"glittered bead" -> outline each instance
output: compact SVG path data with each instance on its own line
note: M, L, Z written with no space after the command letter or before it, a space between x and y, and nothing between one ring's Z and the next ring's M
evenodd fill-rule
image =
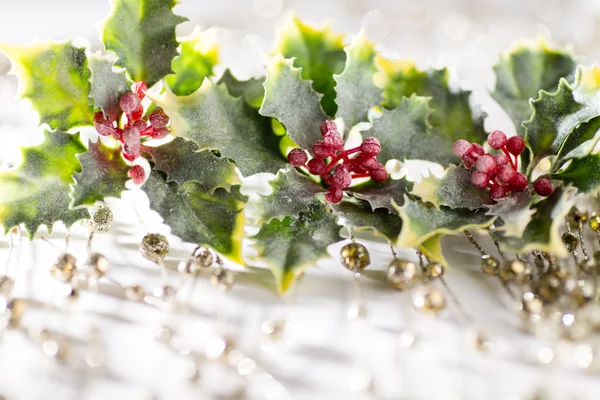
M522 300L523 310L530 314L540 314L542 311L543 304L542 300L538 296L531 292L526 292L523 296Z
M489 275L498 275L499 271L499 264L498 260L491 256L486 254L481 256L481 266L484 272Z
M234 281L234 277L232 272L224 268L220 267L215 270L211 276L211 284L220 291L223 292L228 291L233 285Z
M341 262L344 267L351 271L356 273L361 271L367 267L370 263L370 258L369 253L365 246L361 244L352 242L346 245L341 249Z
M150 233L143 237L140 248L140 250L143 256L152 261L157 262L161 260L166 256L169 251L169 244L166 237L160 234L154 233Z
M434 287L430 287L424 294L423 297L415 300L415 304L419 310L429 313L437 314L446 308L446 299L445 295L441 290Z
M402 259L394 259L388 267L387 277L389 282L396 288L402 290L412 287L416 283L418 278L416 265L412 262Z
M539 281L536 285L536 294L546 303L552 303L556 301L560 295L562 284L561 280L554 276L546 276Z
M180 273L191 277L197 277L200 273L201 270L197 262L192 258L186 260L179 263L178 270Z
M88 256L87 262L86 260L85 266L88 272L92 278L98 279L104 276L108 272L110 264L106 258L101 254L97 253L93 253Z
M113 218L113 214L111 210L106 205L102 204L97 204L89 210L90 216L90 225L93 231L97 233L104 233L111 229Z
M8 302L7 307L6 307L9 313L8 322L8 328L15 328L19 326L22 317L26 310L27 306L25 300L19 299L13 299Z
M51 271L52 276L58 280L65 283L71 282L77 274L76 260L75 257L67 253L63 253L65 254L60 255L54 265L52 266Z
M424 273L427 278L437 278L443 276L445 272L445 268L441 263L435 262L430 262L425 268L425 269Z
M579 239L577 235L575 233L571 232L565 232L562 236L562 240L565 246L569 252L572 252L576 250L579 245Z
M200 247L195 251L194 256L195 261L200 267L204 268L208 268L212 266L215 262L217 258L213 251L209 248L204 247Z
M589 219L589 226L592 231L596 232L600 230L600 215L594 212Z
M130 300L135 301L141 301L145 298L145 293L143 289L138 285L130 285L132 286L127 286L125 289L125 297Z
M575 228L579 228L578 227L580 223L585 223L588 219L588 214L586 210L577 208L576 206L573 206L570 210L567 216L567 221L571 227Z

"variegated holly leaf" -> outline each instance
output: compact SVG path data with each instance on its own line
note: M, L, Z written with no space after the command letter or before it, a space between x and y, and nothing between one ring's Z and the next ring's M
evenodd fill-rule
M115 58L110 54L104 54L98 53L88 54L88 62L91 73L91 82L90 97L93 101L94 108L100 108L105 116L109 117L111 120L116 121L122 113L119 105L119 101L122 95L130 91L133 82L128 78L125 69L115 70L114 66Z
M257 259L268 264L275 278L279 292L284 293L289 289L295 280L308 266L315 265L319 259L328 257L327 247L343 239L339 236L340 226L336 223L337 217L328 211L323 203L314 200L309 206L308 210L294 217L288 216L281 220L273 219L270 223L263 225L257 235L253 237L258 254Z
M596 145L600 139L600 116L593 118L587 122L580 124L571 132L558 152L555 162L553 163L552 170L557 171L561 168L565 161L576 158L581 158L587 156L594 150Z
M496 230L502 232L505 236L510 237L521 238L527 226L530 222L536 210L531 208L533 201L533 196L531 190L526 190L511 196L496 200L496 203L486 206L488 210L487 215L498 217L495 224Z
M382 100L382 90L375 85L374 80L374 75L377 71L375 64L375 43L369 41L362 31L354 40L351 46L345 48L347 59L344 71L339 75L334 76L336 83L335 90L337 94L336 99L336 104L338 105L337 116L342 117L347 128L350 129L360 122L367 121L367 117L369 109L380 104Z
M245 196L241 195L238 186L233 186L230 192L222 188L218 188L212 193L207 192L198 182L187 182L180 186L175 182L168 183L166 176L162 171L153 170L142 187L149 199L151 209L157 212L171 229L171 233L179 237L184 241L211 246L216 250L233 261L243 263L241 252L242 241L245 235L244 230L245 218L243 210L247 200Z
M301 70L303 79L312 81L312 88L323 95L320 99L323 109L331 117L335 116L337 107L335 103L335 85L334 74L340 74L344 68L345 57L343 42L344 35L334 33L328 24L320 29L306 25L294 15L279 33L276 41L276 45L272 53L279 54L288 59L293 59L293 65Z
M274 218L282 219L287 216L297 216L300 212L307 211L309 204L313 202L316 194L325 191L320 185L308 177L299 173L296 169L288 165L287 169L280 170L276 177L268 183L273 189L272 193L266 196L261 195L259 203L257 205L257 222L261 224L270 222Z
M376 62L380 71L375 78L378 85L384 89L385 105L387 109L393 109L401 105L403 98L413 95L432 97L429 105L432 110L430 120L432 127L432 131L446 142L452 143L458 139L465 139L471 142L483 143L487 136L483 128L484 114L478 110L473 110L469 102L471 91L451 90L449 86L449 78L447 69L422 71L417 68L412 61L400 60L388 60L382 57L377 57ZM439 143L440 147L446 145Z
M505 110L513 122L519 135L523 137L525 133L522 123L530 119L532 111L529 101L538 97L539 91L542 90L550 92L556 90L560 79L564 77L570 79L575 71L576 65L573 56L567 51L551 47L543 40L531 43L527 42L519 43L509 51L501 54L498 63L493 67L496 77L496 84L492 96Z
M197 145L193 142L177 136L173 141L158 147L154 147L149 150L154 164L154 169L166 172L167 182L175 182L182 187L187 182L198 182L207 192L212 193L218 188L223 188L229 191L233 185L241 185L240 180L235 170L235 166L227 157L219 157L207 150L199 151Z
M172 63L172 68L174 73L166 76L165 81L173 93L179 96L186 96L191 94L197 90L202 84L205 78L213 75L213 68L218 63L219 55L219 46L200 29L197 26L193 33L187 37L181 38L180 43L180 55L175 58Z
M383 182L376 182L372 180L367 181L349 188L347 192L356 198L367 201L370 205L372 210L384 208L393 213L396 212L392 202L399 206L403 205L404 199L404 195L408 193L412 188L413 184L404 178L396 180L390 178Z
M58 131L45 133L45 140L41 145L24 149L22 162L18 168L0 173L0 223L4 228L5 233L14 227L23 224L27 231L30 238L34 236L41 225L46 225L50 233L55 222L62 221L68 228L75 222L88 216L87 211L70 209L69 186L73 182L72 175L79 170L80 164L75 155L86 151L85 146L80 142L78 134L73 135Z
M292 65L293 60L284 59L281 55L276 55L267 62L267 78L264 84L265 94L259 113L264 116L274 118L284 125L290 138L303 149L311 151L312 145L321 138L320 127L327 117L320 105L321 95L312 89L309 81L303 80L300 69L296 68Z
M273 133L270 119L262 117L253 109L246 104L243 99L234 97L229 94L224 86L217 85L206 79L200 88L189 96L180 97L175 95L168 89L161 95L152 97L155 103L163 109L170 118L173 135L187 137L192 140L198 145L200 150L218 150L221 155L233 159L243 175L247 176L263 172L275 173L287 163L278 147L280 138Z
M178 24L187 21L187 18L176 15L171 10L178 3L174 0L112 0L112 11L101 27L102 40L106 49L114 52L118 55L117 65L126 68L132 78L136 81L145 81L149 88L168 74L172 73L171 63L177 52L178 44L175 31Z
M263 101L264 95L264 83L265 79L263 78L258 79L254 78L244 81L239 81L228 68L223 74L218 83L219 84L224 84L227 88L229 94L235 97L243 97L247 104L256 109L259 109Z
M456 208L479 209L492 202L487 191L483 189L478 188L471 183L471 171L468 170L461 166L450 165L441 179L431 173L420 182L415 184L411 193L419 197L424 201L432 203L435 207L446 206L452 208Z
M522 254L530 252L534 250L544 251L555 255L560 258L565 257L569 254L561 240L561 235L559 229L572 206L571 200L575 193L574 188L566 188L559 187L554 190L552 195L540 201L533 206L534 213L529 223L520 238L509 237L496 235L505 250L518 254Z
M389 212L386 208L380 208L373 210L368 202L356 199L348 198L339 203L332 206L336 214L344 220L344 225L355 231L372 231L376 234L384 237L393 242L396 241L402 228L402 221L399 216Z
M82 205L92 205L97 201L101 201L108 197L113 197L120 198L122 190L125 190L125 184L129 179L128 172L130 168L125 162L121 154L121 150L120 146L114 147L110 147L105 144L99 139L97 143L89 142L88 151L77 156L81 165L81 171L73 175L74 183L71 188L70 196L72 197L71 207L76 207Z
M11 46L3 45L0 50L8 56L12 63L12 73L19 77L19 96L28 99L39 115L41 124L45 123L52 129L59 129L65 131L75 127L91 124L93 119L93 111L88 97L90 93L90 73L88 69L85 49L76 47L69 42L59 43L49 42L30 46Z
M596 153L597 154L590 154L582 158L573 159L566 168L551 176L554 178L562 180L565 184L569 184L577 188L580 192L587 193L596 192L600 187L600 154Z

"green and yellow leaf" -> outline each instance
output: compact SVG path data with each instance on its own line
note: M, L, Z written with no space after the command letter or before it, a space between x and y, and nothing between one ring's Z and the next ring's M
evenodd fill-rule
M590 154L582 158L572 159L568 166L564 169L555 174L552 175L553 178L562 180L565 184L569 184L576 188L583 193L592 193L597 191L600 187L600 154L596 153L597 154Z
M259 109L263 101L264 95L264 83L265 79L263 78L258 79L254 78L244 81L239 81L228 68L223 74L218 83L219 85L224 84L227 88L229 94L235 97L243 97L247 104L253 108Z
M499 217L496 221L496 231L502 232L503 236L521 238L526 228L531 221L532 217L536 210L531 208L533 201L532 191L526 190L522 192L511 196L496 200L496 203L486 206L488 210L487 215Z
M349 188L346 192L357 198L366 201L370 204L372 210L384 208L393 213L397 212L392 204L394 203L399 206L403 205L404 197L412 188L413 184L404 178L396 180L390 178L383 182L376 182L370 179L367 181Z
M385 208L380 208L373 210L368 202L357 199L347 198L341 202L332 206L336 214L343 219L344 225L355 231L370 231L393 242L397 240L402 228L402 221L398 215L391 213Z
M101 109L104 115L115 121L119 118L122 113L119 105L119 101L122 95L130 91L133 82L128 78L125 69L115 70L114 66L115 58L111 55L104 55L99 52L88 55L89 68L91 72L91 80L90 97L93 101L94 108Z

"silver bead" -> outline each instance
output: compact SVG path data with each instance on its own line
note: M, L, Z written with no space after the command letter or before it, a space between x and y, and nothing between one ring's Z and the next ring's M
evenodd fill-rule
M417 281L418 277L416 265L414 263L404 259L395 259L389 265L387 273L387 279L396 289L404 290L412 287Z
M169 251L169 244L166 237L163 235L155 233L150 233L143 237L140 248L140 250L143 256L152 261L157 262L165 258L165 257Z
M76 263L77 261L74 256L68 253L62 253L58 258L54 265L52 266L51 271L52 276L58 280L65 283L69 283L76 277L78 273Z
M90 226L94 232L99 233L103 233L107 232L111 228L113 220L113 214L111 210L106 205L102 204L97 204L89 210L90 216Z
M106 258L102 254L98 253L91 253L88 258L85 264L85 267L92 278L98 279L104 276L108 272L110 264Z
M217 257L214 252L209 248L205 247L201 247L196 250L194 254L194 258L196 262L200 267L205 268L209 268L214 264L217 259Z
M211 281L212 285L220 291L224 292L230 290L233 285L234 281L234 276L232 272L222 267L216 268L211 277Z
M358 243L352 242L342 247L340 252L342 265L349 270L356 273L361 271L367 267L370 263L370 256L368 251L364 245Z

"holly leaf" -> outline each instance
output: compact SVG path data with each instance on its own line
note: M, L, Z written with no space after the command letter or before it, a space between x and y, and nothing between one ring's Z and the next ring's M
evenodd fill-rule
M172 61L172 68L174 73L166 76L165 81L173 93L179 96L186 96L192 94L201 86L204 79L213 75L213 68L218 63L219 53L219 46L202 31L197 26L193 33L189 36L181 39L179 55Z
M597 143L600 139L600 116L591 119L587 122L582 123L579 125L570 133L558 152L556 160L553 164L553 171L557 171L565 161L576 158L581 158L587 156L594 150Z
M582 158L573 159L565 169L557 173L552 175L552 178L562 180L565 184L569 184L577 188L580 192L587 193L596 192L600 186L600 153L588 155Z
M323 95L320 99L323 109L331 117L335 116L337 107L335 103L335 81L333 75L341 73L344 68L345 57L343 42L344 35L334 33L328 24L320 29L306 25L295 16L294 16L279 33L273 54L280 54L289 59L293 58L293 65L301 70L303 80L312 80L312 88Z
M10 59L12 63L11 73L19 77L19 95L29 100L40 117L40 124L46 124L52 129L57 129L65 131L75 127L91 124L93 119L93 110L89 103L90 83L90 73L88 69L85 49L76 47L69 42L59 43L49 42L30 46L9 46L5 45L0 48Z
M125 190L125 184L129 179L128 172L130 168L125 162L122 156L120 147L110 147L99 141L96 143L89 142L88 151L77 156L81 165L81 171L73 175L74 183L71 188L70 195L72 199L71 207L76 207L82 205L92 205L97 201L101 201L108 197L120 198L122 190Z
M229 69L226 69L218 83L219 84L224 84L228 90L229 94L235 97L243 97L247 104L253 108L259 109L263 101L264 95L264 78L258 79L254 78L244 81L240 81L233 75Z
M367 121L368 112L372 107L380 104L382 100L382 90L375 85L374 80L374 75L377 71L375 64L375 43L369 41L362 31L354 40L351 46L345 48L347 62L343 71L340 75L333 76L336 82L335 92L337 93L336 100L338 107L337 115L342 117L347 128L350 129L360 122Z
M215 156L210 150L199 151L196 143L177 136L173 141L157 147L151 148L150 152L154 165L154 169L166 172L167 183L175 182L182 187L186 182L198 182L207 192L212 193L218 188L223 188L229 192L233 185L240 185L241 183L235 171L235 166L228 158Z
M344 221L344 225L356 231L372 231L376 234L394 242L396 241L402 228L402 221L399 216L391 213L385 208L380 208L373 210L368 202L356 199L349 199L332 206L338 216L342 217Z
M114 121L118 119L122 113L119 105L119 101L122 95L130 91L132 83L128 77L124 69L118 70L113 69L115 58L110 55L104 55L99 52L88 55L89 68L91 72L91 79L90 98L93 100L94 108L100 108L104 114Z
M200 150L218 150L222 156L232 158L243 175L247 176L263 172L275 173L287 163L279 148L280 137L275 136L271 128L271 123L270 119L262 117L253 109L244 103L244 99L232 97L224 86L217 85L206 79L200 88L189 96L176 96L168 89L161 95L152 97L155 103L165 111L170 118L173 135L189 138L197 144Z
M372 210L383 208L395 213L396 212L392 202L400 206L404 204L404 195L408 193L412 188L413 184L404 178L396 180L390 178L383 182L376 182L372 180L367 181L349 188L347 192L356 198L367 201L370 205Z
M576 66L574 58L569 52L559 49L550 47L543 39L533 43L521 42L507 52L501 54L498 63L493 67L496 77L496 85L491 95L505 110L513 122L520 137L524 137L525 129L522 125L523 121L529 120L532 112L529 101L533 98L537 98L540 90L548 91L550 92L556 90L560 79L565 78L570 79L574 73Z
M145 81L149 88L167 75L173 72L171 66L172 60L177 54L178 43L176 39L176 26L188 19L177 15L171 9L178 3L174 0L112 0L112 11L101 27L102 40L106 49L114 52L118 55L117 65L126 68L132 78L136 81Z
M527 226L530 222L536 210L531 208L533 201L533 196L531 190L527 190L511 196L496 200L496 204L487 205L487 215L499 217L496 221L496 230L502 232L505 236L510 237L521 238Z
M312 89L309 81L303 80L300 69L296 68L292 65L293 60L284 59L281 55L276 55L267 62L267 77L264 84L265 92L263 102L258 112L262 115L276 119L285 126L288 135L297 145L306 150L311 151L312 146L316 141L321 140L320 126L328 118L321 107L320 102L322 96Z
M471 171L460 166L450 165L441 179L431 173L420 182L415 184L411 193L421 198L423 201L431 203L436 207L445 206L452 208L466 208L471 210L478 209L492 202L487 191L483 189L478 188L471 183Z
M270 222L274 218L282 219L286 216L297 216L300 212L307 211L309 204L314 201L316 194L324 191L320 185L308 177L297 172L296 169L288 165L286 169L279 171L276 177L268 183L273 189L272 194L265 196L261 194L259 203L257 205L257 222L262 224Z
M187 182L180 186L175 182L168 183L166 175L162 171L153 170L142 187L149 199L151 209L157 212L171 229L171 233L179 237L184 241L210 246L233 261L243 263L241 252L242 241L244 237L244 230L245 218L243 210L247 200L245 196L241 195L238 186L231 187L231 192L219 187L212 193L207 192L201 184L196 182Z
M0 222L4 227L4 234L14 227L23 224L31 240L41 225L46 225L50 233L55 222L62 221L68 228L75 222L88 216L87 211L70 209L69 186L73 182L72 175L79 170L79 162L75 155L86 151L85 146L80 142L78 134L73 135L58 131L53 132L45 132L45 141L40 145L22 150L23 160L19 167L0 173Z
M293 217L287 216L281 220L273 219L270 223L263 225L257 235L253 236L258 254L257 259L267 264L275 278L279 293L285 293L291 286L295 280L308 266L316 264L319 259L328 257L327 246L343 239L339 236L340 226L336 223L337 217L329 212L322 203L316 201L311 203L307 211Z

